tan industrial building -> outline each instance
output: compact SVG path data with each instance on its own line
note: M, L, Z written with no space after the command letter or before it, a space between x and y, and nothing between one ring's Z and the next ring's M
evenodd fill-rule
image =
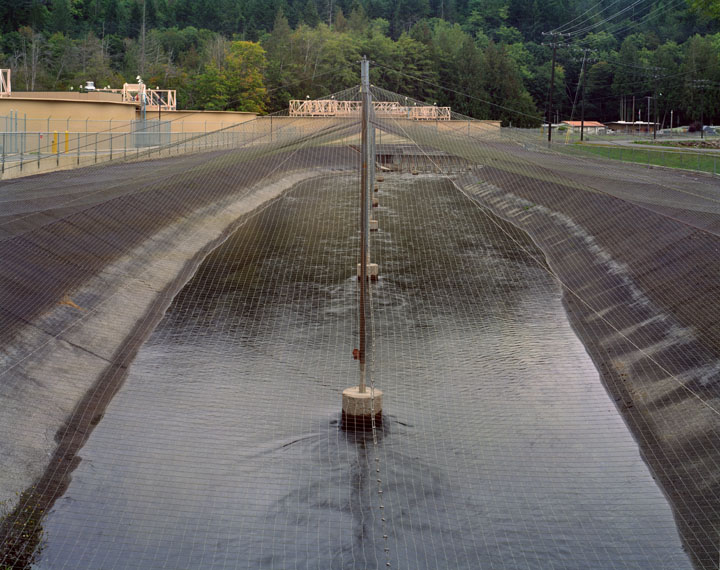
M124 102L120 93L95 92L88 93L74 92L13 92L8 96L0 98L0 117L10 116L11 111L25 121L24 125L27 132L104 132L109 131L118 132L131 127L133 121L141 119L142 109L138 102ZM173 133L206 132L229 128L236 124L251 120L255 117L255 113L228 111L164 110L146 110L147 119L168 121Z

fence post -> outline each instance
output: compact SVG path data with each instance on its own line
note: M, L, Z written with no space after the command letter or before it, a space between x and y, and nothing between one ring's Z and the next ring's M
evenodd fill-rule
M127 157L127 133L125 133L124 136L124 159L128 158Z
M55 132L54 135L54 142L56 158L56 167L59 167L59 142L57 139L57 132Z
M77 148L76 152L77 158L77 164L79 167L80 161L80 133L79 131L76 135Z
M38 165L38 169L40 168L41 152L41 141L42 137L41 133L38 133L38 159L37 163Z
M99 133L95 132L95 154L94 159L96 164L97 163L98 157L98 134Z
M3 132L3 144L2 165L2 173L4 174L5 170L5 166L6 148L6 134L7 133Z
M113 139L112 130L110 133L110 161L112 161L113 157Z

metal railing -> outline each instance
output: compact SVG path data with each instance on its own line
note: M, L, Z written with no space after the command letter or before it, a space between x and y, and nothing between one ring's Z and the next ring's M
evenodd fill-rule
M21 128L24 119L13 116L13 120L0 121L0 128L5 127L0 133L0 177L9 178L59 169L68 169L116 160L132 160L239 147L291 141L302 135L307 128L292 121L283 122L266 117L261 117L245 122L231 125L222 130L208 131L203 130L172 132L170 122L146 121L135 121L127 123L127 128L93 132L88 130L74 131L25 130Z
M564 145L562 151L577 155L610 159L642 165L649 167L655 166L681 169L720 175L720 152L707 152L677 149L660 146L653 148L647 146L583 144L585 145Z

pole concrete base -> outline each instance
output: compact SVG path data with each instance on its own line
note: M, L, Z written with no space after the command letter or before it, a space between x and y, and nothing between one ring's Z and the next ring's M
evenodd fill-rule
M384 177L380 176L377 177L377 182L382 182L384 181Z
M363 431L372 429L372 419L374 414L375 423L378 427L382 422L382 398L383 394L381 390L375 389L373 398L371 398L371 389L367 387L365 393L360 393L358 385L342 391L342 429L352 431Z
M372 199L372 208L379 207L379 199L374 197Z
M372 231L378 231L379 227L378 224L378 220L369 220L369 230Z

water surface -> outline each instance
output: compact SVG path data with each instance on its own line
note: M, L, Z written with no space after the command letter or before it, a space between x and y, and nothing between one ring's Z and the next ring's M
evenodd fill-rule
M87 442L69 490L56 504L45 525L47 544L37 568L249 568L403 568L532 569L623 568L680 570L691 566L681 547L670 510L564 313L559 285L525 251L537 252L523 234L488 216L444 180L427 176L391 175L381 184L378 233L372 236L372 258L380 264L381 281L372 287L372 379L384 392L384 426L377 436L347 434L339 429L340 392L359 380L351 349L356 347L357 178L337 177L305 182L253 217L222 247L211 255L175 302L132 366L126 383Z

